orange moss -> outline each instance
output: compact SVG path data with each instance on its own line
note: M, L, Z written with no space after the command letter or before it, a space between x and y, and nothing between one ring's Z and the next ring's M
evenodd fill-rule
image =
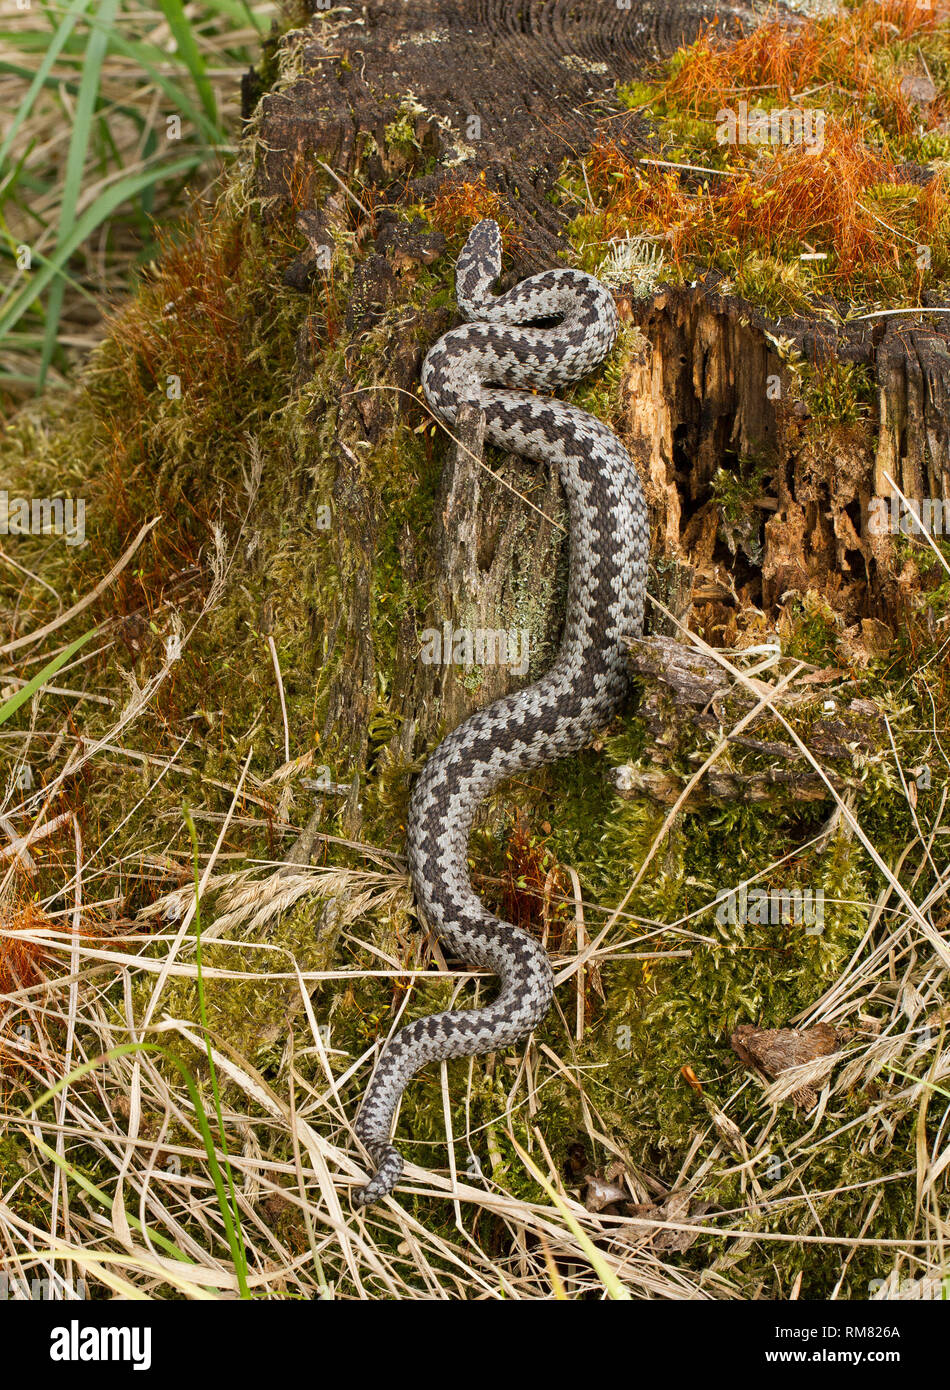
M756 180L747 175L730 183L718 206L719 218L725 233L764 248L793 250L807 240L823 241L834 246L835 262L828 270L831 280L843 281L881 255L880 227L861 199L871 185L895 178L895 170L886 156L865 144L860 133L830 119L826 124L823 148L813 150L801 145L780 146L767 172Z
M29 933L51 926L51 920L34 901L29 901L13 913L0 915L0 927L4 928L0 941L0 997L13 995L41 984L45 981L44 963L47 954L43 947L22 938ZM22 1069L24 1049L33 1051L32 1033L17 1034L15 1030L26 1022L31 1030L36 1026L35 1019L43 1014L26 1015L21 1009L7 1009L0 1023L0 1100L7 1105L11 1088L24 1073Z
M188 240L178 241L166 230L157 229L161 252L159 269L153 263L132 306L109 322L110 334L117 351L110 369L122 372L124 384L141 415L148 410L159 387L164 393L167 375L177 375L194 398L216 386L222 376L233 376L244 368L239 318L234 302L242 258L240 225L218 217L196 218ZM128 415L123 412L123 421L127 428Z
M868 192L874 185L897 181L899 172L886 152L866 142L866 129L828 117L821 148L796 143L776 147L765 164L739 153L737 167L718 178L691 187L674 172L633 165L617 146L604 140L594 147L588 161L593 186L606 189L603 230L605 238L626 236L632 226L665 232L664 255L681 270L691 258L699 258L711 241L723 248L733 245L745 251L794 256L805 246L834 253L823 267L823 277L829 286L843 286L859 272L873 281L875 271L895 263L896 251L876 213L868 205ZM921 239L925 241L948 212L946 182L942 177L921 192L916 204Z
M47 929L53 925L51 920L35 902L30 901L18 910L9 923L4 923L4 931L0 941L0 995L6 996L37 985L45 978L42 965L46 955L44 948L20 937L38 930Z
M506 211L507 205L500 194L488 188L483 170L475 181L463 181L451 177L443 182L428 209L433 224L448 238L457 239L460 229L466 234L473 224L484 218L492 218L499 223L506 251L511 252L521 244L515 222Z
M524 929L539 932L544 923L549 927L549 944L552 949L559 949L564 928L568 923L568 913L563 899L570 894L570 881L543 839L534 832L523 816L518 815L505 847L505 865L502 876L500 915L507 921ZM550 826L544 826L545 831L550 833Z
M608 238L625 236L631 227L643 225L666 233L664 252L672 262L681 267L683 257L691 254L695 247L695 233L706 217L713 215L713 199L706 187L696 190L687 189L674 171L660 171L631 164L628 156L611 140L600 138L591 150L587 162L592 185L609 188L609 197L605 207L604 236Z
M933 34L947 13L921 4L919 0L873 0L822 19L807 18L794 25L778 17L732 40L721 34L718 18L708 23L694 43L680 53L675 71L659 95L697 114L714 105L721 107L740 97L775 97L784 104L816 86L850 87L865 106L873 99L885 124L897 135L907 135L921 117L901 90L899 77L880 72L875 55L885 43ZM924 123L931 129L945 116L939 97L925 114Z

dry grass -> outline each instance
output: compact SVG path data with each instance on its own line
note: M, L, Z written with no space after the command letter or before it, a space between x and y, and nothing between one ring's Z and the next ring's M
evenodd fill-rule
M372 922L409 899L404 872L372 846L351 845L366 867L311 869L287 861L232 871L219 863L226 832L250 792L243 776L235 785L215 845L201 856L201 896L214 894L218 912L204 940L250 947L261 966L239 973L204 964L204 979L252 978L259 990L293 995L296 1024L283 1038L279 1089L225 1038L211 1036L225 1129L215 1135L220 1164L231 1164L252 1297L499 1298L601 1297L612 1278L633 1298L720 1298L738 1296L729 1269L751 1242L826 1244L844 1279L855 1253L874 1247L905 1276L941 1279L944 1269L943 1173L950 1149L945 1127L924 1123L950 1075L950 1048L945 1029L950 871L941 869L926 894L915 887L942 857L945 806L885 873L887 886L869 909L868 929L844 972L801 1022L829 1021L852 1029L832 1079L814 1067L775 1082L762 1094L757 1125L742 1131L729 1115L748 1078L720 1100L702 1095L707 1114L677 1176L676 1191L699 1194L714 1175L740 1174L745 1201L731 1210L665 1221L587 1211L549 1154L541 1129L530 1125L532 1158L554 1195L526 1201L509 1195L497 1144L504 1135L517 1150L520 1124L552 1081L576 1089L590 1146L624 1159L607 1118L588 1097L575 1046L585 1023L579 1000L592 973L657 946L658 928L628 918L625 899L592 931L599 909L569 890L531 841L516 841L509 892L545 893L574 920L554 950L561 1044L522 1049L511 1072L506 1101L485 1133L453 1130L450 1116L469 1112L481 1059L470 1062L460 1095L442 1075L444 1138L433 1145L431 1168L408 1167L400 1192L454 1213L454 1235L394 1199L368 1211L350 1209L348 1195L364 1172L349 1126L378 1049L341 1057L310 998L327 981L393 978L411 994L446 976L426 954L414 964L374 945ZM187 859L176 858L183 877L133 921L117 922L108 883L116 868L134 877L135 865L110 866L108 843L86 847L73 816L46 840L62 874L59 891L37 905L18 859L0 881L0 950L5 972L0 1029L8 1087L0 1135L16 1139L22 1172L0 1198L0 1261L9 1274L28 1280L47 1273L136 1296L235 1297L238 1280L192 1097L158 1052L128 1049L145 1041L199 1059L205 1044L199 1024L168 1014L163 999L172 980L195 980L194 891L187 883ZM848 1236L829 1237L810 1219L809 1162L817 1147L844 1143L873 1152L908 1111L919 1115L915 1169L882 1174L860 1194L865 1220ZM334 908L347 947L339 969L305 972L259 929L308 892ZM779 1104L807 1079L822 1089L814 1122L785 1152L782 1182L762 1185ZM913 1181L917 1195L915 1222L899 1239L865 1236L886 1183ZM132 699L106 735L83 745L82 760L120 756L158 681ZM781 716L780 692L796 681L796 669L777 662L754 683L719 655L736 682ZM24 797L7 789L2 813L9 823L43 825L53 806L50 787ZM667 1251L677 1233L718 1245L702 1272L681 1266ZM688 951L703 904L683 920L661 925L662 939ZM671 812L630 886L630 892L662 853L676 815ZM37 730L11 735L23 761L36 756ZM631 1198L643 1203L651 1192L633 1166L624 1178ZM170 862L164 843L143 844L139 864ZM837 813L859 839L864 833L850 806L834 795ZM477 1177L467 1158L487 1145L493 1170ZM51 1101L28 1113L26 1101L67 1080ZM693 780L696 786L730 743L725 736ZM148 815L150 791L128 813ZM452 973L459 989L472 975Z

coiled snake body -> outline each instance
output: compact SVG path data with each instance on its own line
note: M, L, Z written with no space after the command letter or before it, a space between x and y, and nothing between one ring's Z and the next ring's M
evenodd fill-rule
M473 892L467 864L469 834L477 804L506 778L577 751L615 712L627 689L624 639L641 631L649 539L647 511L635 465L615 435L596 418L567 404L506 387L557 387L582 376L606 356L615 341L618 323L612 295L596 278L572 269L556 269L531 277L497 298L489 292L501 269L501 236L496 222L485 220L474 226L456 264L456 296L460 311L470 323L447 332L429 351L422 369L422 386L432 410L451 427L463 402L475 403L485 416L485 439L498 446L557 468L567 499L570 519L570 571L565 630L556 662L540 680L476 713L449 734L428 759L413 788L408 821L408 859L417 904L429 928L461 959L500 977L500 992L488 1007L431 1015L404 1028L385 1046L354 1125L377 1170L354 1200L364 1205L389 1193L402 1171L402 1159L389 1140L394 1113L406 1083L428 1061L478 1054L510 1045L527 1036L549 1010L554 980L545 950L534 937L492 915ZM557 319L556 327L523 325Z

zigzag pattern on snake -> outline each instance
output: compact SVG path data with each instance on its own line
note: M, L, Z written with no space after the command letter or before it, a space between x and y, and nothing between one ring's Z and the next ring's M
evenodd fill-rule
M390 1193L402 1170L402 1159L390 1141L394 1114L407 1081L428 1061L481 1054L524 1039L547 1013L553 994L553 973L545 950L535 938L489 913L472 889L467 863L469 834L477 804L505 779L579 750L613 716L629 688L624 640L641 632L649 542L648 515L635 465L617 437L599 420L573 406L517 388L560 386L585 374L611 351L619 324L610 291L590 275L564 267L533 276L498 297L490 291L501 270L501 235L496 223L486 219L473 228L456 264L456 297L461 314L472 322L447 332L429 351L422 368L422 388L433 411L451 428L463 403L474 403L485 415L485 439L499 447L557 468L566 495L570 520L570 572L565 628L556 662L539 681L480 710L449 734L428 759L412 790L407 833L409 868L417 905L427 926L463 961L498 975L500 991L488 1007L435 1014L406 1026L384 1047L354 1126L377 1171L353 1199L363 1205Z

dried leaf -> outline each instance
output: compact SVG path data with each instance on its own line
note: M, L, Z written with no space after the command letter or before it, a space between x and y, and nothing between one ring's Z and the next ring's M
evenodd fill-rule
M646 1219L654 1220L660 1223L669 1222L681 1225L688 1222L697 1221L709 1210L711 1204L704 1202L694 1203L691 1193L682 1190L672 1192L659 1204L639 1204L630 1208L631 1214ZM659 1230L651 1236L654 1249L669 1252L682 1252L689 1248L699 1237L694 1233L678 1229L665 1231Z
M841 1039L837 1030L829 1024L819 1023L808 1029L759 1029L752 1025L739 1025L731 1037L731 1044L741 1061L770 1079L774 1079L790 1069L803 1066L820 1058L829 1056L837 1050ZM794 1091L791 1097L795 1103L811 1110L817 1102L817 1096L811 1085L805 1084Z

